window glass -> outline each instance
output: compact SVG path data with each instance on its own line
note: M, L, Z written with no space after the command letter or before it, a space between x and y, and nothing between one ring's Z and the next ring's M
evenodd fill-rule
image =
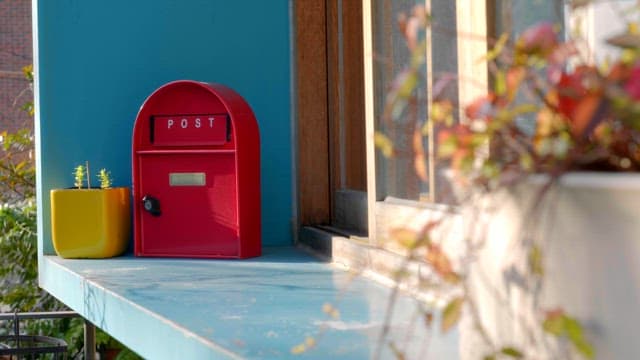
M563 15L564 1L560 0L535 0L531 1L511 0L496 0L496 21L495 26L496 34L500 34L504 32L510 33L517 37L522 31L531 26L542 21L547 21L559 24L563 23Z
M485 36L485 33L476 34L466 28L458 29L461 17L475 17L458 2L447 0L372 0L375 124L376 132L386 136L386 140L393 144L393 153L391 157L383 155L383 147L379 145L376 151L376 197L379 202L389 197L420 201L448 201L450 190L445 174L446 165L433 160L437 130L422 131L430 110L429 105L433 97L448 98L456 108L470 99L463 99L457 81L474 82L474 74L460 62L466 54L465 41L476 36ZM547 1L494 0L487 3L487 33L496 36L504 32L510 33L513 40L526 28L540 21L550 21L562 25L564 4L563 0ZM410 13L416 4L425 4L431 15L431 25L425 35L428 44L424 50L426 60L419 74L418 85L406 106L389 106L389 94L398 89L399 77L411 62L411 55L399 24L399 16ZM433 150L419 160L415 155L415 149L420 147ZM419 140L415 135L418 130L423 135ZM418 175L421 169L426 170L426 174Z
M411 53L399 28L398 17L402 14L409 15L416 4L416 0L373 0L372 5L372 15L373 35L375 123L376 131L385 135L393 144L393 157L386 157L378 150L376 155L377 197L380 201L389 196L417 200L423 195L429 193L429 183L420 180L414 171L412 135L425 119L427 111L427 66L422 67L418 79L419 85L414 95L414 102L405 105L399 115L386 106L389 94L394 86L394 81L407 67L411 60Z

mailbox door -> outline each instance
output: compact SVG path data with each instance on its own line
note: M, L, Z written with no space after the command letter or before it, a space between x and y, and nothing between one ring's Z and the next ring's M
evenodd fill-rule
M212 150L189 153L184 151L168 151L163 154L145 154L140 157L140 199L136 199L141 211L141 249L144 254L152 256L221 257L234 257L238 255L238 221L235 155L234 151ZM159 208L157 212L145 210L142 199L146 196L156 201Z

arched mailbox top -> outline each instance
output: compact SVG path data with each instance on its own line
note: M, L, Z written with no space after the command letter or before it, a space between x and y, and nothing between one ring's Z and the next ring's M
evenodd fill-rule
M245 143L252 142L259 143L258 127L254 114L247 102L235 91L221 84L199 82L188 80L179 80L164 85L157 89L145 100L138 113L134 127L133 138L134 150L146 150L184 147L191 148L196 147L200 148L237 149Z

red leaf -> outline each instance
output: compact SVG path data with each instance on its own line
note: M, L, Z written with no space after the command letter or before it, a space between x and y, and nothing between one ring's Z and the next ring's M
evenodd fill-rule
M587 129L593 125L595 121L599 120L594 118L601 101L601 97L597 95L588 95L577 102L577 103L570 119L570 126L572 134L576 137L582 137L586 135Z
M628 78L624 86L624 88L628 95L634 100L639 101L640 99L640 64L636 64L631 70Z
M424 182L427 182L429 178L428 173L427 164L423 142L423 138L420 130L415 128L413 136L414 162L414 168L418 177Z
M493 95L485 95L487 96L482 96L475 99L470 104L465 107L465 114L468 118L473 119L487 119L492 116L493 112L493 105L492 103L493 99Z
M451 283L455 283L460 280L459 276L454 272L449 258L437 244L430 243L427 247L426 261L431 265L435 272L439 275L446 281Z
M587 90L585 88L582 83L582 76L580 71L577 70L570 74L563 72L560 76L557 86L558 92L558 110L567 118L571 118L579 100L586 95Z
M506 80L507 100L512 101L526 75L526 69L523 67L514 67L509 69L506 75Z
M517 46L518 50L526 54L539 54L543 56L550 54L558 43L557 35L554 29L554 25L549 22L542 22L525 30L517 42Z

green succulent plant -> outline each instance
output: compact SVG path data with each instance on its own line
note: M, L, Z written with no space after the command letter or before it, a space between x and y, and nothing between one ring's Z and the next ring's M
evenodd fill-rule
M98 175L98 176L100 183L100 188L105 189L110 188L112 184L112 181L110 172L103 168L104 169L101 169Z
M74 186L79 189L83 187L85 180L86 167L83 165L79 165L75 167L74 176L75 180L74 181Z
M83 187L86 179L87 188L91 188L89 164L88 161L83 165L79 165L75 167L74 176L74 186L79 189ZM100 184L100 189L106 189L112 187L112 182L111 173L104 168L102 168L99 172L97 176Z

